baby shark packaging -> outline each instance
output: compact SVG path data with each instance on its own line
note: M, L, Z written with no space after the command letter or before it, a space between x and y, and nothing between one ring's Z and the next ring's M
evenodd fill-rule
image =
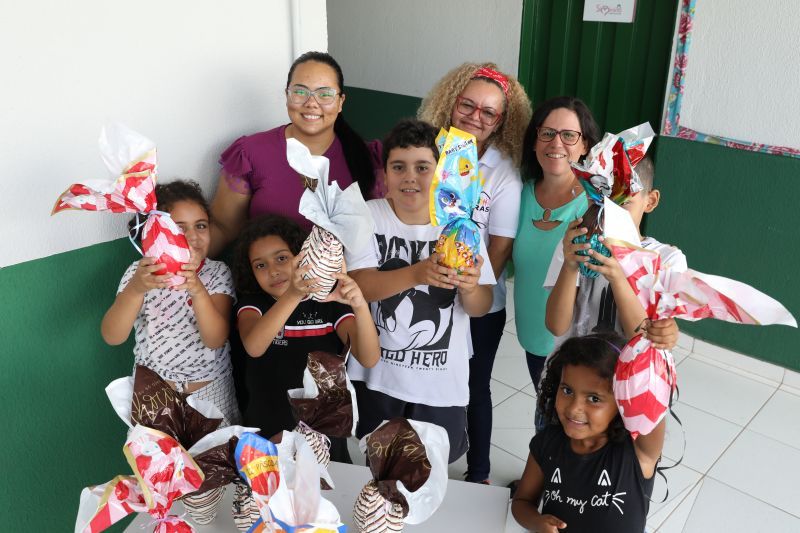
M435 247L435 252L440 254L439 264L458 270L475 265L475 257L480 247L480 234L476 223L471 219L472 213L478 202L483 186L483 179L480 174L478 164L477 142L474 136L451 126L449 131L441 130L437 138L440 155L431 186L429 204L431 223L435 226L444 226Z

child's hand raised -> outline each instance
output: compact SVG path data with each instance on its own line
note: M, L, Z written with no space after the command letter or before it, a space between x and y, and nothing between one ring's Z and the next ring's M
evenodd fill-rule
M299 265L305 256L303 252L296 256L292 262L292 277L290 286L286 292L297 298L303 299L318 288L319 278L314 277L307 279L303 279L303 276L309 272L312 268L311 263L302 267Z
M323 302L334 301L348 305L353 309L367 305L360 288L357 283L344 272L333 274L338 281L335 288Z
M467 267L462 269L460 274L456 274L452 279L452 284L457 288L460 293L464 295L472 293L478 287L479 283L481 268L484 262L484 261L481 255L475 255L476 263L473 267Z
M165 264L156 263L156 259L151 257L143 257L139 262L136 271L127 286L136 293L143 294L152 289L163 289L169 286L168 282L171 278L173 274L156 275L154 273L164 268Z
M588 252L591 257L601 264L597 265L590 262L586 263L587 268L602 275L612 284L618 282L626 280L626 277L618 261L613 256L607 257L600 253L598 253L594 250L589 250ZM602 236L600 238L601 243L605 240Z
M428 259L420 261L413 266L416 270L416 276L417 284L423 284L441 288L450 289L455 288L453 280L456 276L456 270L437 264L440 258L440 254L434 253Z
M197 271L199 268L202 261L194 252L193 250L190 250L190 260L181 266L181 271L180 275L185 278L185 282L172 288L175 290L185 290L191 297L196 297L200 292L206 290L202 282L197 275Z
M672 350L677 343L679 336L679 328L674 318L668 318L649 322L644 332L644 336L649 339L655 348L660 349Z
M574 271L578 270L580 263L584 263L589 261L589 257L576 254L577 251L590 249L591 245L587 243L574 244L573 241L576 237L587 234L587 229L578 227L582 221L581 217L569 223L563 242L564 266Z

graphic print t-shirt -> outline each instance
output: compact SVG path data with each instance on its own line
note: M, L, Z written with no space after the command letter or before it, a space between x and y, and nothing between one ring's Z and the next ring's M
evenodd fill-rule
M644 529L655 477L644 478L630 438L626 437L622 443L609 443L599 450L586 455L576 454L571 448L570 443L561 426L548 426L544 431L535 435L530 443L530 453L543 471L542 514L550 514L564 521L569 526L562 531L570 533L588 532L595 533L641 533Z
M135 364L143 365L158 373L162 378L181 383L213 380L231 371L230 348L227 340L223 347L215 349L209 348L202 342L192 306L192 300L187 292L168 289L154 289L146 292L142 307L134 322L135 344L134 348ZM222 262L206 259L198 272L198 277L210 295L224 294L234 298L233 284L230 269ZM138 265L138 260L128 267L120 282L117 293L122 292L132 278Z
M351 380L365 381L367 387L405 401L439 407L468 405L469 320L455 289L443 289L426 285L419 285L380 301L371 303L370 307L379 335L381 354L379 362L371 369L364 368L352 357L347 365ZM373 240L357 254L346 253L347 269L377 268L383 272L408 266L429 258L442 228L429 225L407 225L398 219L386 199L367 201L375 224ZM484 260L479 283L490 286L495 283L489 260ZM485 246L481 241L481 256L487 258Z
M307 299L299 304L264 354L257 358L247 356L245 361L245 384L249 398L243 417L246 426L261 428L261 434L268 438L281 431L294 429L297 424L292 414L287 397L287 390L303 387L303 374L306 367L308 354L313 351L322 351L339 354L344 346L335 331L344 319L354 315L348 306L335 302L322 303ZM245 310L252 310L263 316L276 302L270 295L263 294L242 296L236 311L237 317Z

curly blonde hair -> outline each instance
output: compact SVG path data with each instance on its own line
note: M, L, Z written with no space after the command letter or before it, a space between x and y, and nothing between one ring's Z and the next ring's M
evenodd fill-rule
M487 144L495 147L512 161L517 168L521 163L524 133L532 115L531 103L524 89L515 77L502 73L507 76L509 84L501 126L487 139ZM490 63L465 63L447 73L432 89L422 102L416 116L438 128L450 128L453 109L457 98L473 78L473 74L480 68L486 67L500 72L496 64Z

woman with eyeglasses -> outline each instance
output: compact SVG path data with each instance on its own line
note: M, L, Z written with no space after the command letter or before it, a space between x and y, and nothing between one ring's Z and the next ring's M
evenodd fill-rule
M313 155L323 155L330 160L330 179L337 182L343 189L353 182L357 182L365 199L381 196L380 181L375 176L382 171L380 141L366 142L342 119L341 112L345 99L342 68L328 53L308 52L297 58L289 70L286 88L286 105L290 123L264 132L241 137L222 153L220 160L222 171L217 190L211 206L212 224L210 255L215 256L231 241L236 238L248 219L267 213L286 216L308 231L312 225L298 212L299 201L306 185L301 176L290 167L286 159L286 138L294 138L306 145Z
M474 135L477 141L480 171L485 181L479 204L473 212L473 218L479 226L497 282L493 294L493 306L485 316L471 319L470 324L473 355L470 361L470 398L467 415L470 447L467 456L466 481L488 483L490 471L490 444L492 421L490 382L493 364L506 321L505 266L510 256L517 229L522 182L519 174L524 132L531 115L530 101L518 80L500 71L494 63L465 63L446 74L424 99L417 116L437 127L455 127Z
M570 162L582 159L599 139L599 129L588 107L578 98L563 96L546 100L537 106L525 134L522 158L522 175L525 180L519 218L519 227L513 252L515 271L514 295L516 324L519 342L525 350L528 367L534 387L538 386L546 356L554 350L554 338L545 325L545 313L548 291L542 286L556 246L563 238L569 223L583 214L589 205L580 182L573 173Z

